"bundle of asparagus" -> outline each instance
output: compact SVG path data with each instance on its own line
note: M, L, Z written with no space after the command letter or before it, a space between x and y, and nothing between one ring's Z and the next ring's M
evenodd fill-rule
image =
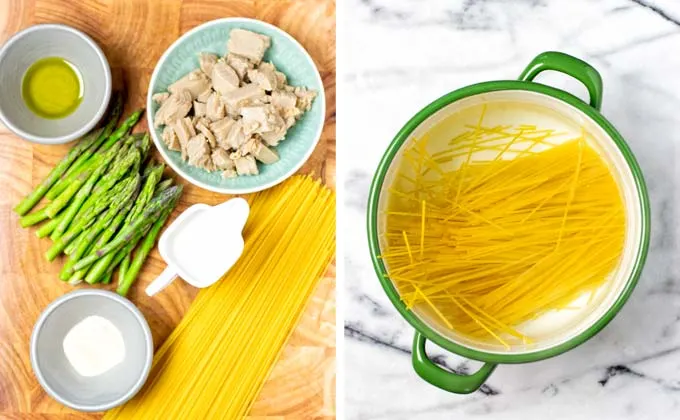
M143 110L134 111L120 126L116 126L122 112L123 96L116 93L106 126L91 132L72 148L62 160L37 187L13 209L21 216L21 227L27 227L44 222L37 231L37 237L50 237L53 243L45 256L50 262L63 253L69 256L60 273L60 278L73 284L85 281L90 284L111 282L115 267L119 268L117 292L125 296L134 282L161 229L177 203L182 191L182 185L173 185L172 179L163 179L164 164L147 159L151 145L148 133L128 134L142 115ZM28 213L45 197L49 202L41 209Z

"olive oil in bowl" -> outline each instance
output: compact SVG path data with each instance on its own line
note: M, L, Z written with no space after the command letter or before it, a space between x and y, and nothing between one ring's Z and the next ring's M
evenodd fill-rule
M81 103L83 96L83 87L82 76L76 67L65 59L58 57L47 57L37 61L30 66L23 77L22 86L22 96L28 108L38 116L49 119L57 119L66 117L75 111Z

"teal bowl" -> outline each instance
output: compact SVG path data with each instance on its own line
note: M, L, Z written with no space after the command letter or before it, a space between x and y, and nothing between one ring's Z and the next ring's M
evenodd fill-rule
M295 173L311 155L321 136L325 117L325 96L322 82L319 72L307 51L291 36L279 28L261 21L244 18L225 18L204 23L181 36L162 56L153 72L147 95L147 119L151 135L156 146L165 160L178 174L191 183L208 190L226 194L243 194L256 192L275 186ZM159 106L152 99L153 94L166 91L168 86L189 72L199 67L198 52L210 52L223 56L226 52L227 39L231 30L238 28L250 30L271 37L272 42L263 59L271 62L288 77L289 83L295 86L303 86L317 91L318 95L311 108L288 132L285 139L275 148L281 160L269 165L258 164L259 174L251 176L241 176L234 178L223 178L220 172L209 172L203 169L191 166L182 160L180 152L169 150L162 140L162 130L154 128L154 116Z

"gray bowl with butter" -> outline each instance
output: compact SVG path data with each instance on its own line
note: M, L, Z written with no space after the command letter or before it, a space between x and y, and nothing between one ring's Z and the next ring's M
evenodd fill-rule
M30 350L32 368L41 386L54 399L67 406L80 411L89 412L104 411L120 405L132 398L141 389L147 378L152 364L153 354L153 340L149 326L141 312L128 300L108 291L88 289L81 289L61 296L47 307L36 322L31 338ZM71 329L88 316L99 316L111 322L121 334L125 347L125 355L122 361L100 375L86 377L79 374L69 361L63 347L64 339ZM110 350L102 344L101 351L106 353Z

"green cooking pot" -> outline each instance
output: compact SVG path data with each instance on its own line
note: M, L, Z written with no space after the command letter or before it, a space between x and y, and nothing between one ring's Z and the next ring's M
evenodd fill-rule
M650 226L650 210L647 190L640 168L627 144L613 126L599 113L602 102L602 81L598 72L584 61L560 52L546 52L537 56L526 68L517 80L483 82L450 92L428 105L407 122L392 141L381 160L371 186L368 204L368 238L373 264L382 286L393 304L403 317L415 328L412 364L419 376L441 389L456 393L469 393L478 389L488 378L498 364L528 363L559 355L581 344L596 334L610 322L628 299L639 278L648 250ZM421 308L408 308L402 301L384 263L380 257L385 219L382 215L387 205L387 188L391 183L401 160L403 150L416 138L438 131L450 139L451 133L437 128L446 118L467 108L499 102L517 104L515 115L505 109L506 122L528 122L549 114L554 121L563 120L593 135L591 144L608 163L621 191L626 211L626 229L623 254L619 265L598 293L598 299L591 299L578 310L564 316L544 315L531 323L533 343L512 345L508 349L497 344L470 338L448 328ZM470 375L463 375L443 369L431 361L426 354L427 339L455 354L485 363L478 371ZM589 93L589 105L565 91L534 82L534 77L546 70L557 71L571 76L585 85ZM536 114L529 115L528 109L538 110ZM436 143L437 139L430 138L429 143Z

